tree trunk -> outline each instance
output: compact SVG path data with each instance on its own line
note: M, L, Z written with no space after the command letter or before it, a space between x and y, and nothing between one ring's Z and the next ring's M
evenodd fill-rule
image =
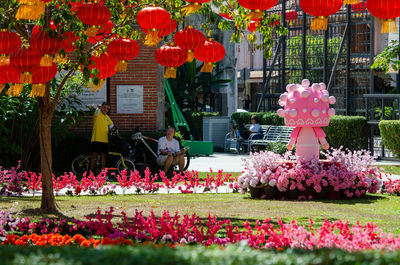
M52 155L51 132L51 123L53 114L53 110L51 105L50 96L48 90L44 98L40 98L38 101L39 105L40 117L39 123L40 145L40 152L42 180L42 190L41 209L50 212L56 212L56 203L54 194L53 190L52 173ZM47 91L49 88L47 86Z

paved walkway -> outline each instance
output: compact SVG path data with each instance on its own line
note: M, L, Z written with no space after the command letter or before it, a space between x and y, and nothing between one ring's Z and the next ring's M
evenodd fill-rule
M248 159L250 155L245 154L221 153L215 153L209 156L195 157L191 157L189 169L194 170L201 172L206 172L210 170L217 171L222 169L226 172L240 172L244 170L243 159ZM381 161L377 161L376 165L395 165L400 166L400 162L383 160L379 160Z

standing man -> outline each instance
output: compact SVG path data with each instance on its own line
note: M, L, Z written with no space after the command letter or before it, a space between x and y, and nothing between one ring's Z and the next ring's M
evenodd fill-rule
M179 171L182 172L184 168L185 161L184 160L184 155L187 149L180 150L179 143L173 136L175 135L175 128L171 127L168 128L166 136L160 138L158 142L158 153L157 164L164 167L164 172L167 173L171 165L179 165Z
M101 169L106 168L106 158L108 150L108 133L109 129L113 127L113 122L107 114L110 109L110 104L103 102L96 110L94 114L93 121L93 128L91 142L91 151L92 151L90 167L91 171L93 172L96 159L99 153L101 157Z

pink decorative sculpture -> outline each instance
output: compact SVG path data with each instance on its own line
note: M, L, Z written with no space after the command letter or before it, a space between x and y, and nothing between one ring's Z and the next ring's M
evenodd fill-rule
M296 143L296 155L299 160L309 160L314 158L319 159L319 142L325 150L329 148L324 131L320 127L329 126L330 117L335 115L335 109L329 108L329 104L334 104L336 101L335 97L329 95L325 83L314 84L310 88L310 80L304 79L301 85L297 84L291 84L286 87L287 91L280 96L279 103L285 109L279 109L277 114L285 119L285 125L291 127L296 127L291 134L291 139L287 147L291 151Z

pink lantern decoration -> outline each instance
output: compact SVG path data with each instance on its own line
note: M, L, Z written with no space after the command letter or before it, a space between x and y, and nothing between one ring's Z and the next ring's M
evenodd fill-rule
M333 96L329 96L325 83L314 84L310 87L310 80L303 80L301 85L297 84L291 84L286 87L287 91L280 96L279 103L284 109L278 109L278 115L285 118L285 125L291 127L296 127L291 134L291 139L287 147L291 151L296 143L296 155L299 160L319 159L319 142L325 150L329 148L329 145L325 139L326 135L320 127L324 127L329 125L330 117L335 115L335 109L329 108L329 104L333 104L337 101Z

